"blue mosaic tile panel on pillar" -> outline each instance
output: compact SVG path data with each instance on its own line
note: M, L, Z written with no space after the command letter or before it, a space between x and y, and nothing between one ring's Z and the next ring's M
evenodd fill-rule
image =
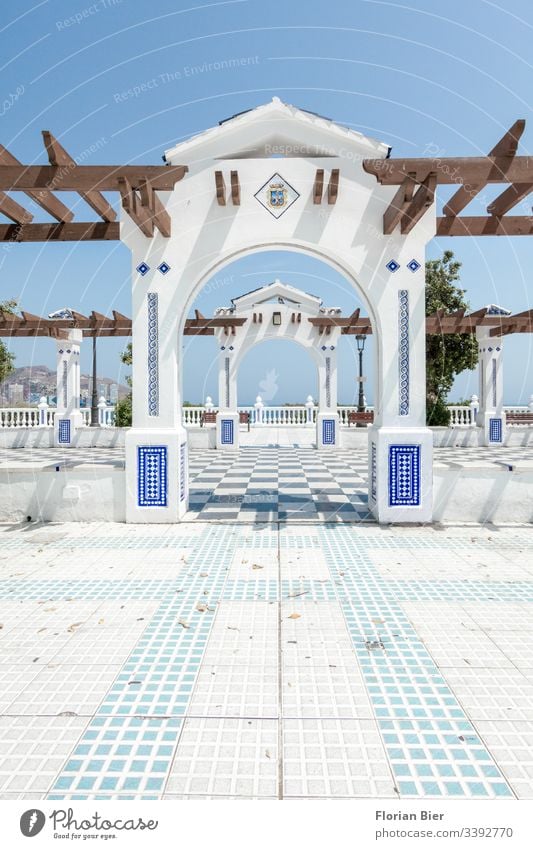
M502 443L502 422L501 418L489 418L489 441L493 443Z
M322 424L322 445L335 445L335 419L323 419Z
M234 443L234 424L232 419L223 419L221 422L221 443L224 444L230 445Z
M158 294L153 292L148 292L147 297L148 319L148 412L149 416L159 416L159 351L158 328Z
M58 440L59 444L70 444L71 438L71 423L69 419L59 420L58 427Z
M371 500L375 503L377 500L377 450L376 443L372 442L371 447L371 481L370 494Z
M389 445L389 506L420 506L420 445Z
M167 507L167 446L138 446L138 507Z
M405 416L409 414L409 374L410 368L409 359L410 355L409 348L409 294L407 290L400 290L398 293L399 349L398 353L399 371L399 416Z
M180 478L180 501L185 500L187 495L187 456L186 458L187 446L185 442L180 445L179 462L180 466L179 470Z

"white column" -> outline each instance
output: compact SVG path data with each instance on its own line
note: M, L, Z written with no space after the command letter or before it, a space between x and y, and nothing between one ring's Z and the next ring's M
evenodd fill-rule
M503 408L503 337L490 337L491 327L476 327L479 356L478 372L479 378L479 408L477 416L477 425L483 429L483 444L493 446L504 445L506 433L506 417Z
M187 432L182 423L181 394L179 365L182 343L179 332L179 319L182 308L179 283L163 252L168 242L161 240L159 253L149 254L154 245L139 233L133 253L132 323L133 365L132 371L133 427L126 432L126 521L137 523L177 523L188 508L188 461Z
M216 336L219 344L219 409L216 426L216 446L218 450L229 451L239 450L239 417L237 409L237 383L235 347L232 336L226 336L221 332Z
M75 431L83 425L82 415L79 408L80 394L80 347L83 336L82 331L77 329L65 331L65 337L56 340L57 354L57 366L56 389L57 406L54 424L54 441L57 446L70 447L75 439Z
M319 338L319 345L321 357L319 367L319 400L316 424L316 442L318 450L337 450L340 446L340 439L339 418L337 408L337 350L338 332L334 328L330 335L322 334Z
M376 364L375 421L369 432L369 507L379 522L430 522L432 515L432 462L433 446L432 433L425 423L426 382L425 377L425 295L423 261L421 257L414 272L405 261L398 260L398 267L391 273L388 287L376 309L379 316L379 329L374 341L378 348Z

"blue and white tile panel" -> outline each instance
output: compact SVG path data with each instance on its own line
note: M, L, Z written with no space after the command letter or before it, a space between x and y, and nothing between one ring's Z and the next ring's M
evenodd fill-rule
M158 294L154 292L147 292L148 352L148 361L147 365L148 371L147 381L148 385L148 415L156 418L159 414L159 337L158 314Z
M166 446L139 446L137 449L138 507L166 507L168 495L168 475L167 471L168 459L168 450Z
M420 506L420 458L421 450L419 445L389 445L389 506Z
M408 290L403 289L398 291L398 381L399 403L399 416L405 416L409 415L410 396L410 357L409 306L409 294Z

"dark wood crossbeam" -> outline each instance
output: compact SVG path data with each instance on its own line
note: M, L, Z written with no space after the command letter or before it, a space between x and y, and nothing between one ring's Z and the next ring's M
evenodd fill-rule
M219 206L226 206L226 188L224 179L223 172L219 170L215 170L215 182L216 194L217 202Z
M324 181L324 169L317 169L313 186L313 204L317 205L321 204L322 200Z
M27 210L3 192L0 192L0 212L17 224L21 224L30 223L33 219L33 215Z
M141 205L148 213L148 217L152 219L154 225L165 238L171 237L171 220L169 214L163 206L158 196L149 180L142 180L140 186L139 190Z
M50 164L53 166L65 166L70 169L75 170L78 166L73 158L67 152L56 138L49 131L45 130L42 133ZM116 213L104 196L99 192L94 190L86 191L79 190L81 198L105 221L111 222L116 220Z
M339 187L340 169L332 169L328 186L328 204L332 205L335 204L338 196Z
M433 171L417 189L413 196L411 201L402 215L401 220L401 234L408 234L422 217L426 211L434 201L434 196L437 179L436 175Z
M171 191L177 182L184 178L188 166L143 166L111 165L77 166L73 168L62 166L8 166L0 165L0 190L23 191L39 189L46 189L50 191L119 191L119 180L126 179L135 188L139 188L142 180L148 179L156 191Z
M241 196L240 193L240 185L239 178L237 170L232 170L230 173L231 193L232 203L237 206L240 205Z
M384 214L383 219L383 233L389 236L400 222L404 214L411 202L416 184L415 180L416 174L413 172L405 177Z
M28 191L24 193L29 197L55 219L64 222L71 221L74 217L72 213L51 191L42 190ZM0 145L0 166L15 166L22 167L21 164L4 146Z
M493 169L496 174L505 174L512 160L516 154L518 142L525 128L525 120L519 118L496 144L488 154L493 160ZM487 180L462 186L448 201L443 208L444 216L455 216L467 206L470 202L486 185L491 180Z
M437 218L437 227L436 236L461 236L466 237L490 235L497 236L508 236L533 235L533 217L525 216L506 216L498 217L490 216L473 216L441 217Z
M152 237L154 233L154 220L149 211L142 203L140 197L137 192L126 178L119 179L119 188L122 201L122 205L125 211L145 236Z
M101 222L94 222L76 223L72 222L58 223L32 223L20 225L12 224L0 224L0 242L35 242L92 241L120 240L120 222Z
M487 213L496 216L502 216L515 206L533 191L533 182L529 183L512 184L498 196L494 200L487 208Z

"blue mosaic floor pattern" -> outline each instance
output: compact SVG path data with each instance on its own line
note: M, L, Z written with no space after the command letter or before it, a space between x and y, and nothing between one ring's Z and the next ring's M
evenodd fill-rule
M466 702L468 690L446 680L477 667L497 682L513 674L527 690L533 683L533 624L512 654L513 618L530 611L533 600L533 536L528 528L477 531L474 541L471 530L393 530L345 525L194 525L175 528L64 525L0 530L0 670L8 684L0 715L0 798L106 799L226 797L268 798L381 796L385 798L533 798L530 764L523 764L525 779L517 781L516 764L509 765L491 740L515 729L509 716L507 729L489 726L493 716L481 702ZM58 707L66 697L58 682L67 673L75 683L96 680L97 707L53 713L65 736L65 751L37 786L28 776L28 758L15 756L27 734L46 748L50 718L41 693L56 686ZM128 573L101 577L110 562ZM433 564L446 557L453 576ZM476 623L491 621L491 610L500 631ZM20 658L22 628L29 645ZM477 579L478 560L489 572ZM361 747L351 747L356 733L362 738ZM278 673L288 683L278 691ZM455 563L466 563L459 578ZM341 747L328 746L335 737Z

